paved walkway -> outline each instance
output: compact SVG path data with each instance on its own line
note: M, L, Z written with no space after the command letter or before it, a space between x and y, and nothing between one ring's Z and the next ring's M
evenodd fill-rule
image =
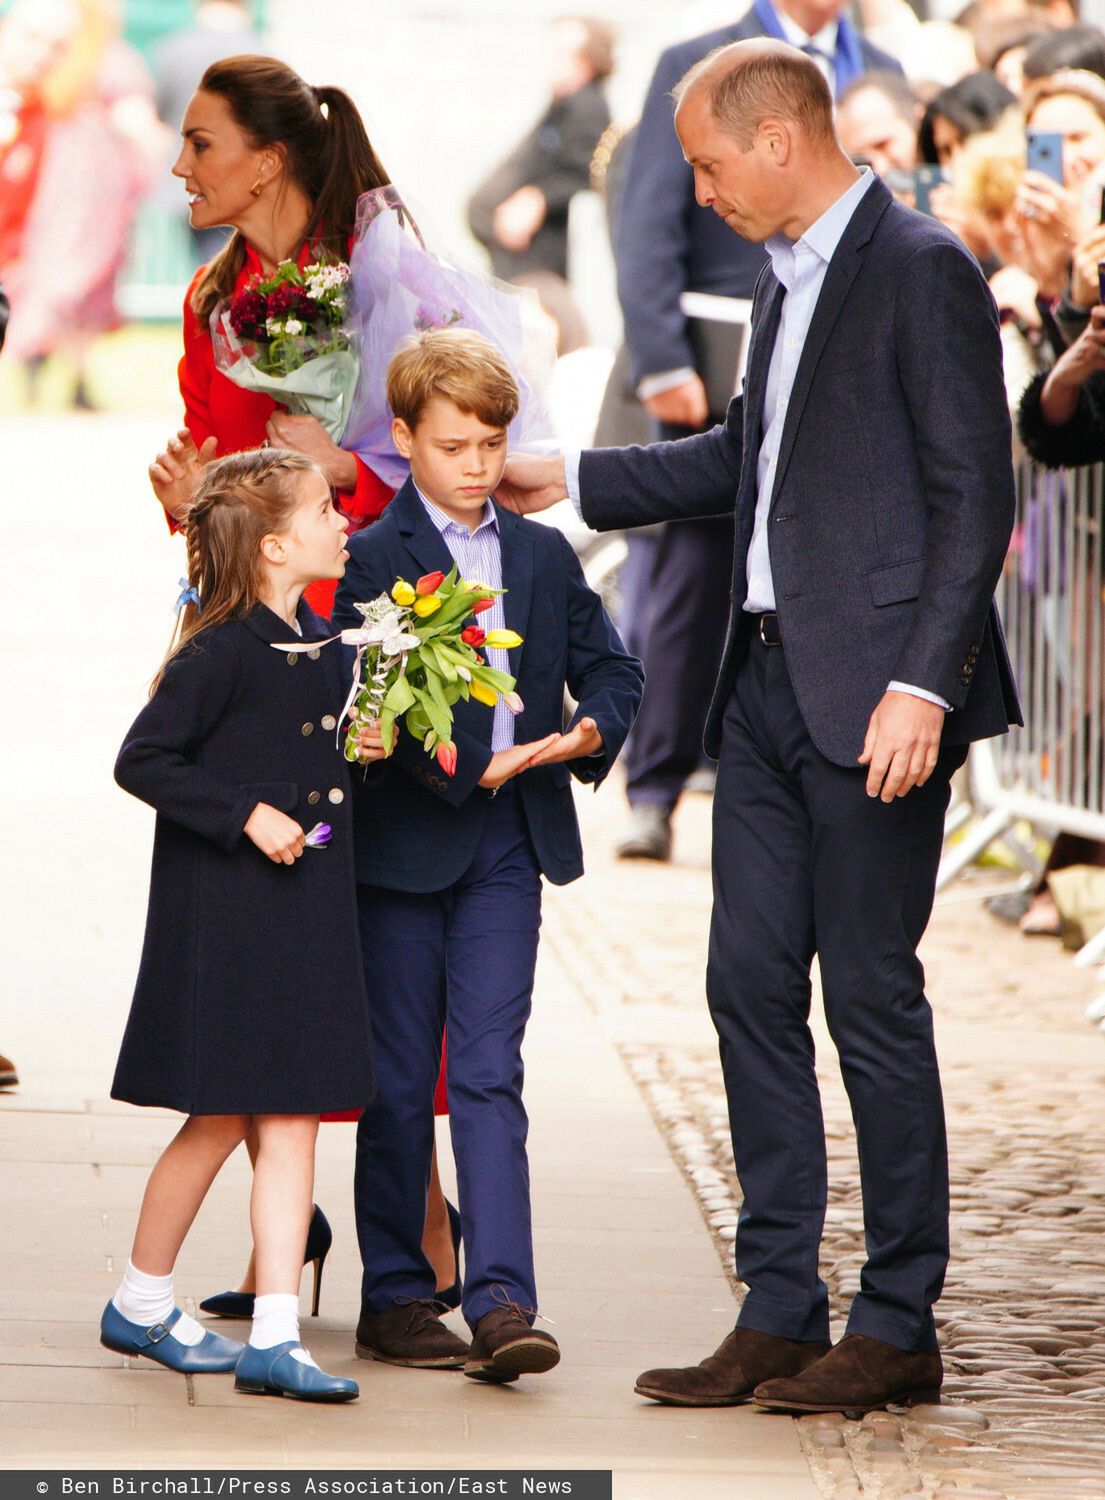
M527 1053L539 1285L565 1356L557 1372L507 1388L482 1387L455 1374L404 1371L356 1360L352 1349L360 1276L351 1214L352 1127L333 1124L322 1129L317 1193L336 1229L318 1320L306 1333L324 1367L361 1380L361 1401L334 1410L235 1396L229 1378L182 1379L150 1366L129 1368L97 1344L96 1321L122 1270L147 1170L172 1131L172 1116L112 1104L106 1096L133 978L143 918L151 817L113 787L110 764L170 629L181 545L168 543L140 476L162 433L148 422L74 421L10 424L3 433L5 468L27 479L8 487L0 533L0 593L10 709L3 809L10 842L0 893L7 916L2 1050L16 1057L24 1084L0 1099L5 1218L0 1243L0 1460L8 1466L319 1465L614 1468L622 1497L748 1495L808 1500L817 1495L794 1423L769 1423L750 1412L675 1413L642 1402L631 1392L635 1373L662 1358L704 1353L734 1321L734 1295L692 1194L607 1030L559 958L568 940L553 897L549 922L560 934L545 950ZM234 1282L246 1247L248 1170L241 1152L216 1185L180 1260L178 1290L194 1300ZM36 468L44 451L88 476L87 489L68 512L45 511ZM601 802L614 815L619 799L613 790Z

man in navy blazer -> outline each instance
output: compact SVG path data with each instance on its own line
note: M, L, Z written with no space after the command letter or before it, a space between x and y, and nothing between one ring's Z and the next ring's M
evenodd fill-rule
M451 328L423 333L397 353L389 368L388 391L397 446L410 459L412 474L376 524L353 538L333 617L339 625L358 621L354 605L390 592L396 581L460 569L463 577L503 591L479 618L490 663L513 674L523 706L513 719L506 703L457 702L453 719L454 774L448 775L403 726L391 760L355 798L355 857L366 980L378 1062L378 1088L358 1127L356 1206L364 1275L357 1353L413 1367L462 1366L473 1379L497 1383L552 1369L560 1357L553 1335L533 1327L538 1305L533 1262L521 1047L530 1008L540 922L541 876L561 885L583 874L582 854L569 778L601 785L626 738L641 695L642 668L625 650L564 535L501 509L489 499L505 462L507 428L518 409L518 389L499 351L475 333ZM461 1308L474 1336L468 1347L440 1323L435 1274L421 1247L433 1141L433 1098L446 1026L448 1096L465 1262ZM522 639L495 659L496 628ZM564 730L565 687L579 706Z
M856 32L845 14L845 0L758 0L737 22L667 48L656 65L627 167L615 244L618 284L634 389L658 424L657 437L679 439L724 416L724 405L711 411L706 394L709 361L728 357L696 339L680 301L684 292L703 292L748 299L767 258L761 245L734 237L716 215L696 204L693 178L674 130L672 89L688 70L721 45L765 35L808 47L837 99L856 78L873 68L901 73L898 63ZM664 859L671 845L670 819L685 782L700 760L702 727L718 662L716 653L702 648L703 637L719 635L732 534L731 520L710 517L629 540L631 549L648 554L649 589L635 612L645 619L643 653L648 683L640 715L626 752L627 795L634 815L620 853ZM678 695L680 713L669 712Z
M654 1400L685 1405L761 1404L794 1411L864 1410L933 1396L943 1380L932 1312L948 1263L948 1180L944 1117L930 1012L916 950L931 910L951 777L973 740L1003 732L1020 714L993 600L1014 519L1011 447L996 310L977 262L945 227L896 203L877 177L855 168L835 137L830 94L816 66L796 49L768 40L734 44L689 74L675 119L701 203L771 255L756 289L747 377L722 426L679 442L583 454L577 474L582 516L599 530L736 510L730 622L705 740L719 764L714 813L714 904L706 992L719 1035L737 1169L744 1195L736 1242L736 1269L748 1288L735 1331L697 1367L646 1371L636 1389ZM843 1342L830 1349L828 1295L817 1266L827 1195L826 1155L809 1020L813 955L820 961L824 1006L856 1122L868 1257ZM536 509L567 492L569 475L558 460L511 459L509 493L521 508Z

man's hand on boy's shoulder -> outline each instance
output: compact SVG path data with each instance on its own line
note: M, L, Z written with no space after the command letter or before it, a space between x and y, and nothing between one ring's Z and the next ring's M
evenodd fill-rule
M604 747L603 737L594 720L584 716L567 732L559 736L545 749L535 756L529 763L533 767L541 765L583 759L599 753Z
M564 455L545 456L515 453L508 456L502 479L493 496L501 505L521 515L531 514L545 510L568 497Z

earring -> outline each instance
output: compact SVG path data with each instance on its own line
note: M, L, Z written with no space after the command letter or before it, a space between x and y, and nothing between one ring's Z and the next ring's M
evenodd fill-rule
M263 189L263 185L259 176L258 178L249 190L252 196L256 197L259 196Z

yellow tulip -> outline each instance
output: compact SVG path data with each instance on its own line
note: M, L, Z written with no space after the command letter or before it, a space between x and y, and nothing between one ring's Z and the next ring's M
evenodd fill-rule
M413 606L414 612L419 618L427 618L436 612L442 605L442 599L435 595L427 595L416 599Z
M470 685L470 694L475 700L488 706L494 706L498 700L499 694L495 689L480 681L474 679Z
M522 644L522 637L512 630L508 629L496 629L488 632L484 643L487 648L502 649L512 649Z
M414 588L406 581L400 578L396 582L391 592L391 596L394 602L401 606L406 607L414 603L416 596Z

